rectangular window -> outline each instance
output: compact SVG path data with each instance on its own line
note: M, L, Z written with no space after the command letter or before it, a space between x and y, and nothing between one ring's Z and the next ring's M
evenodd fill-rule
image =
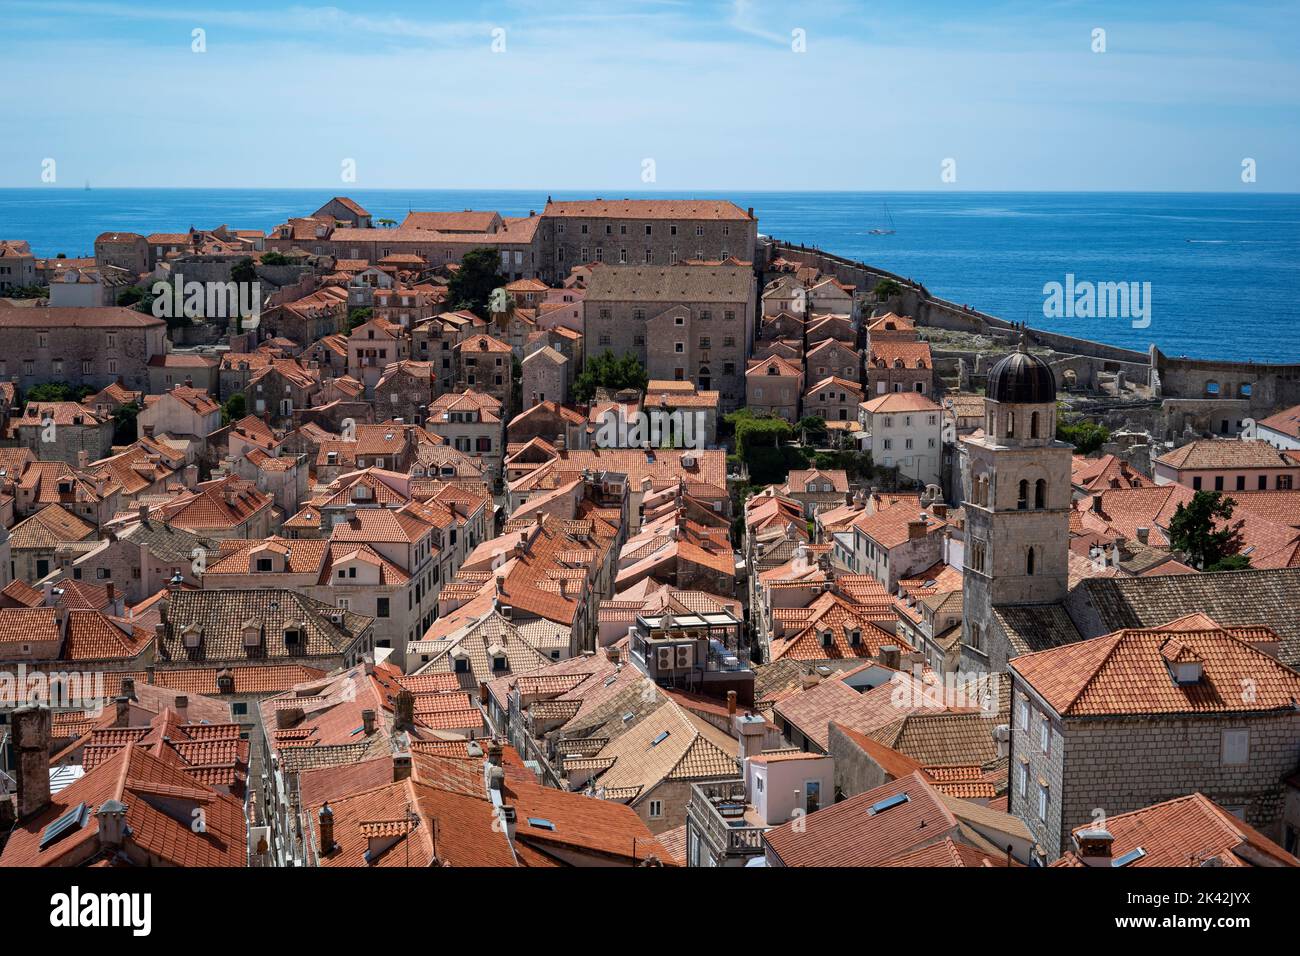
M1050 719L1044 714L1040 724L1040 749L1042 754L1046 755L1050 753Z
M379 597L376 603L376 615L380 618L388 618L390 615L390 599L386 597Z
M1038 815L1041 821L1046 821L1049 802L1049 794L1048 787L1044 784L1039 784Z
M1221 764L1225 766L1244 766L1248 764L1249 754L1249 730L1238 729L1222 731L1221 752Z
M652 819L657 819L662 818L663 810L662 801L658 800L651 800L649 803L649 817Z

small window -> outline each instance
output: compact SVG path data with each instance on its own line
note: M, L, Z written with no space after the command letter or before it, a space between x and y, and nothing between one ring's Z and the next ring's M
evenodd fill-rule
M1248 764L1249 752L1249 730L1240 729L1236 730L1226 730L1222 732L1221 755L1221 763L1225 766L1244 766Z
M662 818L663 812L662 800L651 800L649 803L649 817L652 819L658 819Z

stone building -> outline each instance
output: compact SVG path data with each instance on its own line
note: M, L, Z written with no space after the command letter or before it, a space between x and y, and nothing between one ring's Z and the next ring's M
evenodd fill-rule
M756 415L776 415L792 423L798 420L804 380L804 375L801 366L779 356L773 355L759 361L752 362L746 373L745 405Z
M1072 828L1097 821L1098 810L1110 817L1193 792L1201 793L1267 835L1280 838L1285 784L1300 759L1300 675L1275 660L1263 647L1278 636L1266 628L1224 628L1199 612L1149 630L1135 628L1018 657L1011 662L1013 711L1009 809L1029 826L1046 863L1069 848Z
M130 390L146 390L149 385L148 367L151 357L166 353L166 323L160 318L119 307L0 308L0 380L16 381L22 391L41 383L57 381L76 386L89 385L99 389L117 381Z
M522 397L524 406L529 407L543 401L553 401L564 405L568 399L568 359L552 347L546 346L530 353L522 362Z
M616 265L669 266L688 260L726 260L733 258L746 263L754 261L758 225L752 209L744 211L727 200L632 200L610 201L598 198L594 200L548 202L540 218L538 247L541 277L555 282L566 277L572 267L593 263ZM592 272L593 282L602 270Z
M724 264L720 265L616 266L594 270L584 301L585 345L588 356L610 350L616 355L633 354L646 367L650 379L693 380L701 391L718 390L723 412L733 410L745 402L745 361L753 341L756 283L750 266Z
M970 494L964 504L966 515L962 664L972 670L1004 670L1015 650L995 622L995 608L1007 605L1042 605L1062 602L1068 589L1069 514L1072 500L1070 445L1056 440L1056 381L1046 362L1029 353L1023 342L1021 348L995 365L988 378L984 435L965 438L968 474L964 483Z
M455 390L470 389L484 393L494 398L504 410L509 411L511 402L513 355L510 345L490 335L477 334L455 344L452 349L456 371Z
M114 427L112 418L102 418L76 402L29 402L22 415L12 426L21 446L32 450L40 460L61 461L72 466L106 457L112 450Z
M143 235L129 232L106 232L97 236L94 242L95 261L97 266L111 266L127 270L136 277L150 270L148 242Z

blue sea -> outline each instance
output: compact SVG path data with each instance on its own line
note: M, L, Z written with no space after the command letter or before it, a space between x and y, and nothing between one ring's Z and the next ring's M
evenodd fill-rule
M1300 194L984 193L705 192L691 195L726 198L756 211L761 232L789 242L810 244L921 281L933 294L1008 319L1070 335L1143 350L1153 342L1169 355L1269 362L1300 362ZM294 215L308 215L333 194L329 190L0 189L0 239L27 239L37 255L91 255L95 235L108 230L156 232L227 226L267 230ZM402 219L408 210L488 209L515 216L544 208L547 192L519 190L355 190L344 190L378 218ZM1151 283L1151 325L1139 329L1127 318L1044 318L1045 283L1065 283L1067 274L1083 281ZM554 199L590 198L594 192L555 192ZM869 234L893 221L893 235ZM669 193L632 193L630 197L665 198Z

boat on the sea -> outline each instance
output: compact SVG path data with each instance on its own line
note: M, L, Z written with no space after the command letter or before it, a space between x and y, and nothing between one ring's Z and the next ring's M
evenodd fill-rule
M885 221L888 227L879 227L869 230L868 235L891 235L895 234L894 222L889 212L887 203L882 203L882 207Z

